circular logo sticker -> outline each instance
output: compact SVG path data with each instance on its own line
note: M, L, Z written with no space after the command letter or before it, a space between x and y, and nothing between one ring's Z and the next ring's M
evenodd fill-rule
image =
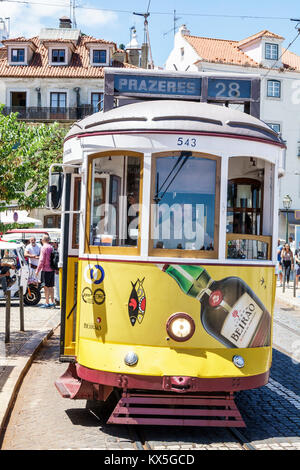
M104 270L100 265L96 265L92 266L91 265L87 265L84 271L84 277L87 283L91 284L95 284L98 285L102 283L105 275Z
M100 289L95 290L94 295L94 302L99 305L103 304L105 300L105 293L102 289L98 288Z
M88 287L87 287L83 289L82 294L82 300L86 303L92 304L93 302L93 294L92 290Z

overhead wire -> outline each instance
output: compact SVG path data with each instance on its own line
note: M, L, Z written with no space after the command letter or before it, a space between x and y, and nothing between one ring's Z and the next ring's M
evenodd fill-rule
M188 12L177 12L178 14L186 16L211 17L225 18L248 19L258 19L281 20L291 20L291 17L262 16L252 15L237 15L215 14L204 13ZM69 2L64 4L60 3L53 3L49 4L44 2L37 2L30 0L0 0L1 3L15 3L32 5L55 6L62 6L69 7ZM93 10L120 13L132 14L132 10L112 9L103 8L88 6L80 5L76 5L77 10L78 9ZM168 15L173 16L174 12L172 11L150 11L151 15ZM147 13L149 11L151 0L149 0L148 4Z

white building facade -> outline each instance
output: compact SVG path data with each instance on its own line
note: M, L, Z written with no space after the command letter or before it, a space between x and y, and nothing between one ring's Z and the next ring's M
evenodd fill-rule
M133 68L126 61L127 56L125 51L119 50L115 42L83 35L80 30L71 28L71 20L63 16L60 20L59 28L43 28L36 37L27 39L23 37L9 39L5 33L2 42L3 46L0 50L0 104L4 105L3 113L18 112L19 119L37 123L58 121L62 125L68 127L75 121L79 120L102 109L104 90L104 67L116 67ZM30 215L41 220L44 227L60 227L60 215L54 215L45 209L32 210Z
M240 41L232 41L192 36L184 24L175 35L174 46L166 62L165 69L192 72L208 72L230 74L253 74L260 77L261 81L260 102L260 118L281 134L287 145L285 168L285 174L280 179L279 187L280 191L279 198L279 237L285 240L286 236L286 219L288 215L288 233L294 237L295 225L300 225L300 220L295 219L295 210L300 210L300 57L282 48L284 38L266 30ZM283 206L283 198L288 194L292 200L288 214Z

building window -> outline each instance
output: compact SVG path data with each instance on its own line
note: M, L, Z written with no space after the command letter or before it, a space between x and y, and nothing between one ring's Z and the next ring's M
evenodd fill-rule
M66 108L66 93L64 92L51 92L50 95L50 106L51 108L64 109Z
M273 97L280 98L281 96L281 85L280 81L274 80L268 80L267 85L267 96L269 97Z
M93 50L93 63L98 64L102 64L106 63L107 59L107 51L105 50Z
M52 63L65 63L65 50L63 49L53 49L52 52Z
M280 124L272 123L267 123L268 126L273 130L279 134L281 132L281 128Z
M51 228L60 228L61 226L61 216L59 215L46 215L48 216L44 216L44 227Z
M274 60L278 60L278 45L276 44L268 44L268 42L265 46L265 58L267 59Z
M24 62L25 58L25 49L12 49L11 52L11 62L17 63L22 62Z
M103 110L103 93L91 93L91 101L93 112L93 113L98 112Z

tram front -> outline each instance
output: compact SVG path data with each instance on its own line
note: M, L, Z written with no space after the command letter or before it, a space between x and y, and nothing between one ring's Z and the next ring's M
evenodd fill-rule
M178 415L189 416L184 423L189 425L242 426L243 421L233 402L233 392L267 384L271 362L271 330L275 288L274 266L276 261L278 176L284 145L278 135L264 123L244 113L215 105L177 101L150 101L125 106L91 116L73 126L65 141L64 152L65 189L63 211L63 295L61 353L62 360L71 360L68 370L55 384L64 397L105 401L113 390L124 393L110 418L109 423L183 424ZM174 413L165 410L180 396L180 410Z

